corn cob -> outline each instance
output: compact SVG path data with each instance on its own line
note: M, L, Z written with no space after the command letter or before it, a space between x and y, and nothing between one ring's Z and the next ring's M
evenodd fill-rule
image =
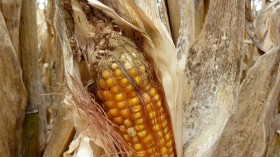
M169 115L163 99L156 85L150 80L153 80L149 71L149 67L144 58L144 56L138 53L125 52L114 52L116 57L111 58L97 67L103 67L98 69L97 90L97 95L102 104L105 111L108 117L116 126L118 131L127 142L136 152L136 156L142 157L165 156L176 156L176 152Z

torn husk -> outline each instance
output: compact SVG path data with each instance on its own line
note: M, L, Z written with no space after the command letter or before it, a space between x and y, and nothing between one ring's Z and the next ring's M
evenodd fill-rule
M87 95L78 82L84 82L83 74L79 76L78 63L84 61L87 63L89 75L94 79L98 77L98 71L103 71L99 67L108 67L116 58L120 58L119 62L122 62L122 50L135 51L133 47L137 46L136 50L144 52L144 56L149 60L149 64L144 64L152 74L157 77L152 78L159 81L162 85L166 104L169 111L172 122L172 126L176 144L177 156L182 156L181 132L182 98L183 93L181 88L182 78L182 73L181 69L177 68L176 51L172 42L163 25L162 30L157 30L152 21L155 19L148 19L146 15L140 10L134 2L122 0L122 4L125 6L127 14L131 14L136 19L122 19L115 11L96 0L88 0L89 4L98 9L93 11L85 1L81 1L71 0L71 8L75 29L73 37L71 40L72 56L67 58L65 68L71 71L66 70L67 75L76 73L75 79L68 79L68 84L79 114L73 118L79 119L79 116L86 115L92 118L89 122L82 126L78 126L77 130L80 130L78 138L72 142L69 152L75 152L73 156L78 156L80 150L85 148L92 149L87 152L92 154L95 150L89 146L89 140L105 150L105 154L110 155L112 153L118 154L116 151L128 153L134 152L128 147L123 147L120 141L113 140L119 135L110 136L107 141L103 141L107 138L103 137L107 127L111 127L108 133L114 132L114 125L105 115L99 102L90 97L84 97L82 102L76 100L80 97L74 94L80 93L80 96ZM104 119L99 125L94 124L93 118L98 118L93 116L94 114L84 112L86 111L92 111L95 113L100 113L99 120ZM88 12L94 12L94 15L104 17L104 12L108 17L104 19L105 24L100 21L100 17L95 17ZM84 134L85 128L87 128L90 126L92 134ZM113 53L106 49L109 47L119 53ZM121 37L123 32L131 41ZM92 84L97 80L87 80L88 83ZM95 107L95 109L88 109L88 106ZM117 149L112 147L115 143ZM122 42L124 46L119 46ZM151 66L154 70L149 70ZM133 21L133 24L127 21ZM82 144L86 146L81 147ZM75 61L71 60L72 57ZM131 60L126 58L125 60Z

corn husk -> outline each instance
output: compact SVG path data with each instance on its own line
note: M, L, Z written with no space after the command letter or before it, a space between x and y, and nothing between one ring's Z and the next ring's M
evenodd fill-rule
M114 19L113 21L125 30L139 32L144 40L143 48L145 53L152 59L152 65L157 75L163 86L168 106L170 112L177 150L177 156L181 156L182 152L181 136L182 114L182 70L176 66L178 66L176 56L176 49L168 33L162 24L155 26L152 21L156 21L160 23L159 19L149 19L139 7L132 1L124 0L116 2L120 4L126 9L122 10L122 14L131 15L124 18L119 15L112 9L96 0L88 0L89 4L105 13L108 16ZM89 156L94 150L90 145L89 138L93 143L108 151L104 151L106 155L110 155L110 150L104 145L103 141L98 134L98 131L91 130L92 134L83 134L83 131L79 132L78 138L73 141L71 147L68 152L75 152L73 156L77 156L79 150L86 150ZM83 46L83 41L87 40L88 44L88 53L91 47L88 37L92 35L89 31L90 27L85 15L82 10L77 1L72 0L73 17L75 22L75 35L79 40L79 44ZM77 64L73 61L73 57L69 48L65 47L65 54L64 59L65 63L66 75L68 75L68 85L73 94L73 89L77 90L76 85L73 85L73 79L69 75L73 76L81 86L81 79ZM76 126L78 130L85 130L89 127L86 121L83 125ZM73 118L80 119L82 114L78 114ZM103 145L98 142L102 141ZM66 42L65 45L70 44ZM93 139L92 136L96 136Z

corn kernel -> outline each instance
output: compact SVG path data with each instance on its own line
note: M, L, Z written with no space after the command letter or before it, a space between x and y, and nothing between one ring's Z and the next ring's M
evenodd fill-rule
M151 96L155 96L153 95L157 94L157 92L155 88L151 88L153 89L150 89L149 93Z
M127 142L131 140L131 137L128 135L123 135L124 138Z
M134 127L136 131L141 131L146 127L143 125L137 125Z
M103 89L107 89L106 81L104 79L100 79L98 82L98 86L102 89L105 90Z
M172 145L172 140L171 140L167 142L166 145L167 147L171 147Z
M173 148L172 147L168 149L168 152L171 153L173 152Z
M139 67L142 72L145 72L146 71L146 67L143 65L142 65Z
M114 72L114 73L115 78L119 79L117 78L122 78L123 76L123 74L121 70L120 69L116 69Z
M139 144L135 144L134 147L135 150L138 151L142 149L142 145L138 143Z
M124 79L119 80L119 85L124 88L125 87L129 85L129 80L126 78L122 78Z
M139 104L140 103L140 99L137 97L133 97L135 98L129 99L129 103L131 106L135 106Z
M136 136L136 132L134 128L131 127L127 129L127 131L128 135L132 137Z
M138 137L136 136L134 137L133 137L132 141L135 143L139 142L138 141Z
M147 134L146 130L144 130L142 131L137 133L137 135L141 138L145 137Z
M164 132L161 131L157 132L158 137L160 137L160 139L163 135L163 133Z
M131 120L127 119L124 121L124 125L128 128L128 127L132 127L133 124Z
M135 124L140 125L138 124L143 124L144 123L144 119L142 118L138 118L140 119L135 120Z
M139 105L132 107L132 112L138 112L143 108Z
M125 100L125 95L122 93L115 95L115 99L117 102L121 102Z
M132 68L132 64L128 62L127 61L124 65L125 69L129 69Z
M119 126L119 130L123 133L126 133L127 131L125 126L124 125L120 125L122 126Z
M167 142L168 141L172 138L171 137L169 133L165 135L164 138Z
M103 98L102 91L97 91L97 95L100 100L105 100Z
M108 79L112 77L112 72L108 70L104 70L102 73L102 77L107 80Z
M147 148L147 153L150 154L154 154L156 151L157 150L153 147L152 147L148 149Z
M111 88L110 91L115 94L119 94L122 90L119 86L115 86Z
M111 109L107 112L111 115L114 116L118 116L119 113L117 109L115 108Z
M124 102L117 102L117 104L116 104L119 109L123 109L128 107L128 106L127 102L123 101Z
M129 109L125 109L121 111L120 114L123 118L129 118L129 113L130 113Z
M164 129L164 134L167 134L169 131L169 129L167 128Z
M159 125L157 123L154 127L153 125L153 130L156 132L158 132L160 129Z
M137 153L137 157L145 157L146 155L147 154L143 151Z
M136 69L137 68L131 68L129 71L130 76L135 77L139 74L138 73Z
M132 114L131 118L134 120L138 119L142 117L142 113L141 112L137 112L133 114Z
M110 88L114 87L114 85L115 87L117 83L115 79L114 78L110 78L106 80L106 85Z
M104 103L106 108L109 109L113 108L114 106L115 108L115 104L114 101L105 101L105 103Z
M152 111L149 115L150 118L153 119L157 116L156 112L154 111Z
M127 93L127 98L132 98L136 96L137 96L136 92L132 91L133 92Z
M118 64L116 63L112 63L111 67L114 71L115 70L118 68Z
M134 89L132 85L129 85L125 87L124 90L126 93L131 93Z
M110 91L106 90L104 91L103 92L103 99L108 100L112 100L113 98L113 96Z
M166 147L162 147L160 151L162 154L167 154L168 152L167 148Z
M118 118L114 118L114 122L117 124L122 125L123 123L123 119L120 117L116 117Z
M135 82L139 84L143 81L142 80L141 76L138 76L134 78Z
M147 144L153 141L153 136L150 134L148 134L145 138L144 136L143 143Z

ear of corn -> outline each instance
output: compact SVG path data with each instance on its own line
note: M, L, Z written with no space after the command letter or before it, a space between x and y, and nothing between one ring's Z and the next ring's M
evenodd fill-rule
M153 81L148 65L141 54L125 52L115 52L114 56L118 56L104 62L99 65L97 85L97 95L109 119L115 124L118 131L126 141L136 152L136 156L152 156L176 156L176 152L172 130L168 112L165 102L159 89Z

